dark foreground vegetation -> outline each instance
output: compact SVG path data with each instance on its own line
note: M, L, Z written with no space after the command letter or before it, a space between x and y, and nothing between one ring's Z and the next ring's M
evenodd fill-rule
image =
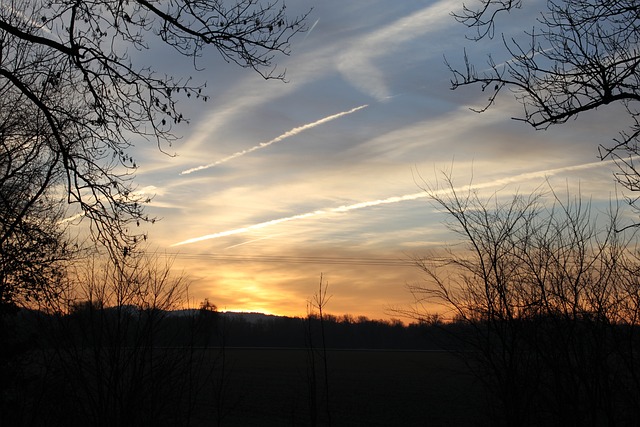
M320 340L320 319L314 315L307 319L219 313L206 309L177 311L143 310L129 306L105 308L84 302L65 315L47 314L39 311L17 310L3 319L14 333L9 338L9 346L3 347L1 378L3 388L0 424L15 426L66 426L83 425L102 426L148 425L185 426L224 425L236 426L295 425L446 425L455 420L467 422L475 418L481 395L464 364L446 352L434 351L438 345L428 332L444 335L433 326L417 325L404 326L400 323L327 316L323 320L329 350L316 347ZM319 361L326 356L327 371Z
M602 324L600 319L585 317L575 322L561 316L531 318L517 322L436 322L405 325L396 321L377 321L361 318L310 315L303 319L249 314L221 313L211 310L145 310L130 306L104 307L83 303L64 315L20 309L4 316L5 330L15 331L4 342L1 361L2 401L0 425L17 426L209 426L278 426L331 425L338 426L557 425L634 425L640 412L638 378L640 331L627 325ZM504 411L504 397L514 405L512 414ZM519 416L518 424L510 424L508 416ZM321 347L323 331L328 348Z
M516 195L502 200L496 194L483 198L474 190L458 191L448 179L449 193L431 191L433 202L449 216L448 227L462 238L460 243L418 261L428 280L411 288L420 306L440 304L451 321L464 327L453 333L466 352L461 355L486 391L496 398L486 409L498 423L513 426L634 426L640 418L640 261L636 228L626 226L621 210L614 206L599 216L580 198L560 197L552 189L529 196ZM414 318L433 323L439 319L434 312L414 310Z

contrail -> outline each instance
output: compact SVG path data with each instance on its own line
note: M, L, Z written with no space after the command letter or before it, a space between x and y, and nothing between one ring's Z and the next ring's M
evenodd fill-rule
M253 230L264 228L286 222L314 217L334 213L341 213L364 208L387 204L395 203L429 197L432 194L442 194L451 191L450 189L443 189L428 193L425 191L399 196L395 196L383 199L361 202L349 205L345 205L333 208L328 208L259 223L240 228L225 231L185 240L171 245L171 247L178 246L249 232ZM470 189L482 189L500 186L520 181L549 177L564 172L582 170L613 163L613 159L606 161L600 161L577 165L520 174L475 185L467 185L453 189L456 191L466 191Z
M61 225L63 224L72 222L85 216L86 213L83 211L70 217L68 217L58 221L57 224L57 225Z
M314 29L318 23L319 21L319 19L317 19L307 32L304 37L302 41L306 40L306 39L309 35Z
M32 26L34 28L43 31L47 33L52 34L51 30L49 29L41 23L29 17L20 11L12 7L5 6L4 4L0 4L0 8L10 13L15 15L19 18L25 23ZM58 37L59 40L63 40L59 36Z
M273 144L281 141L289 137L294 136L302 132L344 116L351 114L357 111L368 107L368 104L364 104L347 111L341 112L301 126L292 129L267 142L264 142L247 149L235 153L229 156L212 163L206 165L200 166L183 171L181 175L189 174L198 171L210 168L250 153L260 149L265 148Z
M322 210L318 210L316 211L273 220L248 226L246 227L220 232L190 239L170 245L172 247L195 243L201 241L239 234L281 223L310 217L328 213L328 211Z
M281 234L270 234L270 235L246 241L226 247L225 250L256 242L259 241L276 237L280 235Z

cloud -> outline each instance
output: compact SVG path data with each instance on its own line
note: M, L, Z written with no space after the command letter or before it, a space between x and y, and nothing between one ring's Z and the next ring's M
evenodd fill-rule
M257 75L250 75L239 80L230 85L224 93L218 96L213 96L215 107L209 111L199 120L199 124L189 136L183 145L183 150L189 147L196 149L206 141L240 118L245 117L248 111L255 111L260 108L269 109L269 104L301 90L310 82L315 82L334 72L334 60L341 48L333 45L327 45L317 48L298 52L286 61L282 61L282 66L286 67L288 83L284 84L279 81L265 81Z
M451 11L460 5L448 0L442 0L430 6L395 21L382 28L355 41L351 45L338 59L338 68L345 78L358 89L380 100L390 96L390 91L381 69L375 66L373 62L377 57L393 53L402 45L428 34L441 31L443 27L456 24L451 17Z
M234 159L264 148L305 131L318 126L368 107L368 103L352 109L328 116L316 121L292 129L267 142L264 142L247 149L235 153L212 163L185 170L180 175L184 175L213 167Z
M200 119L199 123L182 146L182 150L196 149L213 135L218 135L224 127L251 111L304 89L307 85L339 73L359 91L372 95L379 100L383 100L391 95L382 72L372 65L372 61L377 57L397 51L401 44L421 38L426 34L437 34L443 26L457 24L448 14L459 5L457 0L443 0L435 4L389 24L366 35L360 36L350 36L341 32L338 36L340 41L327 40L321 45L311 45L301 43L293 46L295 54L279 63L282 67L287 69L288 84L274 81L266 82L254 74L240 79L220 95L211 95L217 107L207 113ZM429 52L441 54L440 46L434 44L433 49L421 42L416 55L424 55ZM322 19L318 18L311 27L317 32L322 25L316 25Z
M273 220L240 228L207 235L190 239L170 245L172 247L195 243L201 241L223 237L249 232L249 231L263 228L285 222L307 218L327 213L327 211L321 210L292 216Z
M220 238L248 232L272 226L286 222L306 219L336 213L342 213L365 208L387 204L391 204L423 198L429 197L429 193L425 191L414 193L398 196L394 196L382 199L367 201L331 208L322 209L263 222L239 228L206 235L185 240L171 245L172 247L190 244L206 240ZM471 189L483 189L502 186L517 182L535 179L542 179L565 172L578 171L610 164L614 161L600 161L552 169L524 173L479 184L470 184L455 189L455 191L467 191ZM432 192L432 194L445 194L451 190L443 189Z

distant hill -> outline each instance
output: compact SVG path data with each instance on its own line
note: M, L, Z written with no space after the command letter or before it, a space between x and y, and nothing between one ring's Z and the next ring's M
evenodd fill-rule
M263 321L273 320L279 318L290 318L292 317L274 315L255 312L233 312L229 311L225 312L219 312L215 312L218 316L230 319L238 319L246 321L250 323L255 323ZM168 312L168 316L191 316L196 315L201 311L198 309L181 309Z

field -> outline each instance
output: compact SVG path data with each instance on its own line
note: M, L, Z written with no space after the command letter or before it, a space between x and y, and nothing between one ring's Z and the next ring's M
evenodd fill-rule
M444 352L402 351L328 350L329 412L332 426L434 426L475 425L483 401L479 388L465 371L465 366L456 357ZM304 349L236 349L226 349L228 382L222 393L222 425L237 426L292 426L311 425L307 353ZM318 417L320 426L328 421L322 400L318 405ZM198 399L201 408L206 406L206 400L215 401L215 396L204 393ZM324 378L319 376L318 395L324 396Z
M145 324L112 322L110 311L90 325L80 314L64 324L57 319L22 318L22 336L29 337L42 330L41 341L34 341L33 348L24 351L2 378L7 386L0 401L0 425L23 426L85 426L107 427L136 425L175 426L458 426L482 424L486 399L464 363L449 352L423 350L354 350L328 349L326 383L322 353L317 349L312 353L301 344L283 348L283 338L304 342L299 320L282 320L256 325L245 322L228 334L231 338L257 342L255 347L242 346L243 342L228 344L226 340L207 340L211 336L217 337L214 323L188 333L193 318L184 316L176 317L157 334L157 343L147 339ZM372 342L419 342L425 331L369 322L345 325L330 336L339 346L355 336L355 344L366 344L366 337ZM273 341L280 346L259 347ZM223 348L214 347L221 342L227 345ZM236 325L229 321L224 328ZM120 331L114 325L125 326Z

